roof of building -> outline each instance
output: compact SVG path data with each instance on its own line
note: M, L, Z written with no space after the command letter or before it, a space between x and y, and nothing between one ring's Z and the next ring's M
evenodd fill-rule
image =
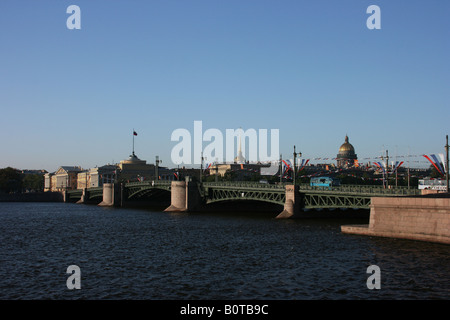
M137 157L134 152L129 156L129 158L128 159L120 161L121 164L144 164L147 162L144 160L142 160Z
M64 171L69 172L78 172L82 171L82 168L79 166L61 166L60 169L61 167Z

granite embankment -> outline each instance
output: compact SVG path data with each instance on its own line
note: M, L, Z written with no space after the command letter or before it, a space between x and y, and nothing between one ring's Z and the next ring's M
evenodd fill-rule
M342 232L362 235L388 237L435 242L450 244L450 195L446 193L444 194L432 194L416 197L388 197L372 198L372 202L370 206L370 221L368 225L350 225L341 227Z

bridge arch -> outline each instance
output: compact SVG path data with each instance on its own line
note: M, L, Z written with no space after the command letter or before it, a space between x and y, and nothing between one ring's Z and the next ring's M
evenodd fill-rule
M127 200L131 200L141 198L148 198L160 195L163 193L170 195L170 191L166 188L154 187L145 187L141 188L132 188L128 189L128 191Z

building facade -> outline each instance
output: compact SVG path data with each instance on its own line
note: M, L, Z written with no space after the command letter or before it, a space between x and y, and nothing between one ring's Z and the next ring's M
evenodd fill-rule
M77 180L78 182L78 175L83 169L78 166L61 166L56 172L52 173L48 173L44 175L44 191L60 191L77 189L78 187Z
M120 179L123 181L137 181L142 177L146 177L146 178L155 176L155 165L146 163L146 160L142 160L137 157L134 152L128 157L128 159L120 161L118 165L120 172Z

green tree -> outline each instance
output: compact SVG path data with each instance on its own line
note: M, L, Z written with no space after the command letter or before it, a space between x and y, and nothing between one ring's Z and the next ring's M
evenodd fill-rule
M36 174L27 174L23 176L22 184L22 188L25 189L37 191L43 191L44 185L44 178L42 175Z
M18 192L21 190L22 182L21 175L16 169L9 167L1 169L0 170L0 191L7 193L14 192Z

